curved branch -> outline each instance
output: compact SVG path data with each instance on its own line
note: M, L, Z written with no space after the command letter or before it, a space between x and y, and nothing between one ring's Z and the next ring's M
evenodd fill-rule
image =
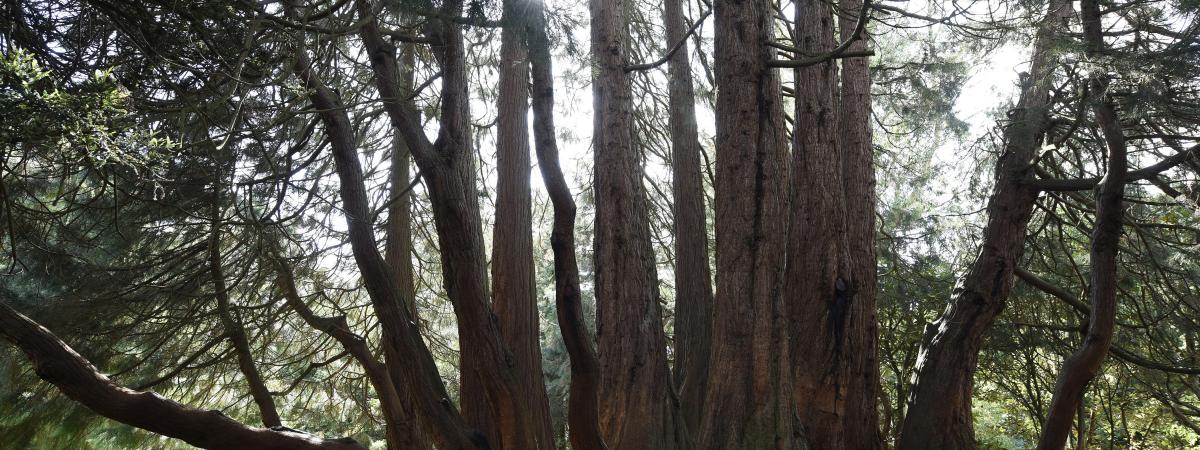
M1126 173L1125 178L1126 182L1145 180L1151 179L1156 176L1187 161L1191 158L1200 158L1200 144L1196 144L1187 150L1168 157L1155 164ZM1039 179L1031 181L1030 185L1044 191L1077 191L1093 189L1100 183L1101 177L1091 177L1089 178L1065 180L1059 179Z
M197 447L209 449L344 450L365 450L353 439L326 439L282 427L267 429L252 427L236 421L215 410L207 411L190 407L148 392L139 392L120 386L102 374L89 362L51 332L6 304L0 301L0 335L18 347L27 355L39 377L57 387L63 394L105 417L158 434L182 440Z
M706 18L713 12L711 8L700 15L700 16L687 31L681 39L677 42L659 59L655 61L643 64L629 65L624 68L625 72L640 71L649 70L657 67L665 63L671 59L676 52L683 47L687 40L703 23Z

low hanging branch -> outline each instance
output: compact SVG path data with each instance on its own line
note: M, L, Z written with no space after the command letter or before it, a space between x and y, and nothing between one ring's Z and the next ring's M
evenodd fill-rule
M282 427L268 429L252 427L236 421L215 410L201 410L184 405L149 392L139 392L120 386L99 372L93 365L47 329L0 301L0 335L18 347L27 355L39 377L57 387L62 393L104 417L154 433L182 440L194 446L207 449L344 450L365 450L363 446L349 438L327 439Z

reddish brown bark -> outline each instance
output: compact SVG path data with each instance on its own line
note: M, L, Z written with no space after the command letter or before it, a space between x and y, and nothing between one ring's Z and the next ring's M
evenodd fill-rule
M843 423L845 449L884 448L880 431L878 401L881 390L879 376L877 307L876 207L874 157L871 131L873 122L871 108L869 58L841 58L842 69L840 109L842 126L840 140L846 219L846 238L849 245L850 267L849 288L854 300L850 306L850 321L847 334L851 339L847 379L846 413ZM838 17L841 41L854 40L846 52L864 52L868 50L868 36L853 34L862 14L870 14L862 0L842 0Z
M783 332L783 311L779 293L785 253L786 223L787 143L778 76L765 64L772 56L768 46L773 37L772 2L765 0L751 0L740 2L715 2L715 54L717 98L716 109L716 285L712 347L704 415L699 432L699 448L796 448L799 444L787 379L787 352Z
M1037 448L1041 450L1063 449L1088 386L1098 373L1112 343L1117 305L1117 258L1123 222L1122 198L1126 181L1127 160L1124 135L1118 120L1116 108L1107 92L1108 85L1107 76L1094 74L1090 82L1093 98L1092 111L1106 144L1108 152L1105 175L1101 181L1096 198L1096 219L1091 239L1090 268L1091 309L1087 330L1081 347L1065 361L1057 379L1053 397L1043 425ZM1096 56L1104 50L1100 7L1097 0L1081 0L1081 13L1085 41L1090 55Z
M846 218L841 156L838 144L840 119L837 104L837 62L831 60L795 70L795 126L793 135L790 222L784 291L792 367L793 396L806 440L812 448L842 449L845 442L843 423L848 412L846 402L850 388L850 365L857 351L853 325L862 319L853 316L856 299L851 284L849 246L845 235ZM832 7L821 0L802 0L797 3L795 30L798 50L804 54L815 55L827 53L835 47Z
M873 170L871 166L869 84L865 58L843 58L849 69L839 91L837 59L795 69L796 106L792 161L792 199L785 295L788 310L790 355L793 359L793 395L808 446L817 449L867 449L880 447L875 396L878 391L875 363L875 287ZM820 0L802 0L797 4L796 37L799 53L809 55L828 54L836 48L833 7ZM844 11L841 40L856 39L861 2L856 11ZM865 43L860 38L852 47L855 52L865 50Z
M394 272L400 296L411 317L419 319L416 304L416 291L412 258L411 191L411 153L405 140L399 133L393 130L390 175L390 200L385 239L385 260ZM397 444L390 444L392 449L428 449L432 446L418 417L408 388L397 375L390 375L396 380L392 389L399 397L393 411L386 413L397 421L394 432L389 431L390 439L396 440ZM401 50L399 61L399 91L408 97L412 95L415 58L416 52L412 45L406 43ZM404 102L404 108L414 110L410 102Z
M512 352L513 360L521 381L519 400L533 427L526 442L515 443L513 448L550 449L555 448L541 362L539 315L537 307L532 239L532 203L530 187L531 166L528 128L529 98L529 59L526 27L523 18L531 4L526 0L505 0L501 38L497 128L497 178L496 219L493 238L492 280L493 284L493 307L500 321L506 345Z
M593 129L595 222L594 248L599 360L601 365L600 404L601 426L606 442L614 448L663 449L677 448L685 438L667 363L654 257L650 240L640 158L633 144L632 102L629 77L625 70L629 30L624 16L625 0L594 0L590 3L593 70L594 125Z
M331 142L336 166L341 185L339 189L348 225L348 232L353 253L382 330L385 359L411 392L416 406L437 444L443 448L464 449L489 448L487 437L469 428L450 400L435 363L397 289L394 274L386 264L379 252L372 225L361 165L357 155L351 123L337 95L327 87L313 69L305 51L301 48L297 53L294 70L305 86L309 99L317 111Z
M359 13L365 19L359 33L368 55L383 105L395 131L404 138L425 180L440 246L444 288L453 305L458 323L460 348L461 404L464 420L483 432L493 447L518 447L530 441L535 430L530 410L522 408L517 373L503 340L499 322L491 308L475 171L470 135L466 66L461 26L445 20L427 26L433 52L442 68L441 116L438 141L430 143L414 114L403 107L394 48L383 39L367 0L357 0Z
M533 131L539 168L553 207L553 224L550 238L554 261L556 309L558 323L570 361L571 380L568 403L568 417L569 439L574 450L606 450L599 426L599 364L584 317L574 234L576 205L560 168L553 112L554 98L552 60L547 36L543 4L538 0L534 0L531 6L535 9L529 16L529 40L532 86Z
M683 18L683 0L666 0L664 7L667 48L680 44L668 61L668 77L674 209L675 287L675 363L673 379L679 392L681 410L690 433L698 430L704 402L704 386L708 376L708 361L711 337L713 296L701 164L702 149L698 140L693 83L686 42L688 26Z
M63 394L107 418L165 436L178 439L200 448L242 450L262 449L267 450L361 450L365 448L350 439L325 439L293 430L281 428L277 430L250 427L235 421L216 410L200 410L183 405L149 392L138 392L116 384L102 374L86 360L48 330L11 308L4 301L0 301L0 335L21 349L31 361L38 376L57 387Z
M972 418L971 400L978 353L985 334L1004 307L1011 291L1014 269L1024 250L1026 228L1039 190L1025 182L1032 176L1032 163L1048 124L1049 92L1057 60L1054 42L1063 22L1071 14L1070 1L1051 0L1045 17L1041 22L1033 45L1029 80L1022 87L1020 98L1004 131L1004 149L996 164L996 186L986 208L987 220L978 254L956 286L946 310L929 329L930 333L919 354L898 450L945 449L976 449Z

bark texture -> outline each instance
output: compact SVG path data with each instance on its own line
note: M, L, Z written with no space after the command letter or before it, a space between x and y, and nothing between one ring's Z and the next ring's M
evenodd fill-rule
M398 290L405 307L415 322L419 319L416 307L415 275L412 260L411 197L410 153L404 138L394 131L392 149L390 175L390 193L391 203L388 208L388 220L386 225L385 260L394 273ZM397 376L397 382L391 389L398 398L390 400L396 405L383 405L386 416L398 423L388 431L392 449L427 449L432 446L419 421L407 387ZM409 45L402 50L400 72L401 92L409 93L412 89L415 52ZM381 392L381 405L385 401ZM410 110L414 109L409 105L405 105ZM377 383L372 376L372 384ZM378 392L381 386L375 386Z
M560 166L554 122L554 96L552 62L544 15L544 8L540 0L533 0L529 23L529 43L531 64L533 124L536 153L541 174L553 206L553 224L550 238L554 261L556 310L558 323L570 361L571 382L569 387L568 410L569 441L574 450L606 450L599 424L599 363L584 317L574 234L576 206Z
M699 431L699 448L800 448L798 425L793 422L785 340L780 292L786 242L787 142L778 77L765 63L772 57L767 44L773 39L772 3L766 0L715 1L715 56L717 97L716 110L716 289L713 312L714 318L709 378L706 388L706 406Z
M1032 50L1030 75L1021 90L1020 98L1004 130L1004 149L996 164L995 190L986 207L987 221L982 237L980 250L954 289L948 307L936 322L927 327L927 337L919 353L898 450L976 449L972 418L971 399L978 354L984 336L1005 305L1011 291L1014 270L1023 252L1027 226L1039 191L1027 183L1033 173L1032 162L1048 125L1049 92L1057 62L1054 44L1057 35L1071 14L1071 3L1064 0L1050 0L1046 17L1040 22Z
M499 319L507 347L511 350L521 389L518 399L521 403L521 411L528 415L532 426L527 441L518 443L516 448L539 449L554 449L554 442L541 362L539 319L536 296L534 264L532 245L532 203L530 187L531 167L528 124L530 69L526 27L523 19L530 7L528 0L504 0L503 5L503 21L505 25L501 32L497 132L497 191L492 263L493 307Z
M1117 260L1123 220L1122 200L1126 180L1127 162L1125 140L1114 104L1107 94L1107 76L1094 74L1089 82L1093 97L1092 112L1106 144L1108 152L1105 175L1100 183L1096 199L1096 218L1091 240L1090 267L1091 310L1087 330L1081 347L1065 361L1057 379L1053 397L1043 425L1037 448L1041 450L1059 450L1064 448L1087 388L1098 373L1112 343L1117 310ZM1101 25L1101 11L1097 0L1081 0L1081 14L1085 42L1090 56L1098 56L1104 49Z
M855 292L851 287L851 263L846 231L846 205L839 140L840 128L838 104L837 61L832 60L795 70L795 126L793 134L790 222L784 296L787 318L794 400L806 440L812 448L843 449L846 441L844 422L850 412L846 403L851 389L861 388L851 385L852 363L859 355L861 340L852 326L863 320L857 316ZM834 15L830 5L820 0L800 0L797 4L795 31L797 47L801 54L816 55L830 52L834 47Z
M879 422L878 403L880 388L878 350L876 225L875 167L871 129L873 123L870 92L871 80L868 57L840 59L842 67L840 108L841 118L840 149L845 200L846 232L850 258L849 290L853 293L847 334L851 338L847 378L846 414L843 423L845 449L877 449L884 448ZM861 15L871 13L862 0L842 0L838 17L840 37L843 42L854 39L847 52L863 52L868 50L868 35L852 36Z
M327 439L284 428L276 430L251 427L235 421L216 410L201 410L183 405L149 392L140 392L128 389L113 382L51 332L0 301L0 335L21 349L31 361L38 376L57 387L63 394L103 416L147 431L182 440L194 446L207 449L261 450L363 450L364 448L351 439Z
M466 422L483 432L490 444L497 448L520 448L533 439L530 435L534 429L530 411L521 407L517 370L503 341L499 321L491 307L475 171L474 155L471 149L466 67L461 26L444 20L427 24L432 51L442 69L441 115L439 134L435 142L430 143L414 114L403 107L394 48L383 39L369 1L356 0L364 24L358 31L368 55L384 108L395 130L404 138L426 182L440 246L444 286L455 311L460 339L461 406Z
M624 14L625 0L592 0L590 4L593 69L594 122L593 135L594 166L596 299L598 307L598 345L601 368L600 401L601 427L606 442L614 448L634 448L651 450L679 448L685 438L667 363L654 257L650 240L640 157L633 143L632 99L628 74L624 70L629 32Z
M399 381L410 388L417 408L439 447L458 449L489 448L488 437L471 429L450 400L435 363L397 289L395 276L380 255L374 232L362 172L355 145L352 126L339 97L326 86L314 70L305 51L301 48L297 53L294 70L305 86L310 101L316 109L329 137L341 186L339 190L347 220L351 248L382 330L385 359L398 374Z
M675 363L673 378L679 393L681 411L690 433L698 430L703 407L711 337L713 292L711 276L701 163L702 149L698 139L693 82L687 43L688 24L684 21L682 0L666 0L664 7L667 48L680 44L668 62L669 113L672 163L672 186L674 199L675 297Z

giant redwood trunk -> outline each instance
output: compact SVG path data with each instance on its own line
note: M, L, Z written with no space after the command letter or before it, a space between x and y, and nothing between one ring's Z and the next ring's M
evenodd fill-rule
M971 399L978 353L986 332L1004 307L1011 291L1014 269L1023 252L1026 230L1038 192L1036 188L1026 183L1032 176L1032 162L1048 125L1049 93L1057 60L1054 44L1058 30L1064 28L1071 11L1071 2L1063 0L1051 0L1045 17L1041 22L1033 45L1030 74L1022 89L1018 104L1009 114L1010 121L1004 129L1004 149L996 164L995 190L986 207L987 220L978 254L954 289L946 310L938 320L927 328L927 336L919 353L898 448L902 450L976 449L972 420Z
M713 297L704 198L705 194L701 173L701 148L698 138L692 75L688 60L687 27L684 20L682 0L666 0L664 7L667 47L680 43L668 63L668 76L673 193L674 197L675 299L675 363L673 378L679 393L681 410L690 434L698 430L704 399L704 386L707 379L711 334Z
M787 379L788 367L780 295L786 228L787 142L778 77L765 63L771 58L768 44L773 38L772 2L768 0L715 1L716 127L716 291L714 300L711 360L698 448L798 448L799 444Z
M592 0L590 4L593 70L594 122L593 128L595 221L594 247L599 359L601 366L600 403L601 427L606 442L614 448L633 448L650 450L679 448L685 438L667 362L654 257L651 246L640 158L633 144L632 98L629 76L624 70L629 32L624 16L625 0Z
M849 290L852 294L847 332L851 341L846 374L849 387L845 401L845 415L842 421L845 449L883 448L879 425L878 401L880 389L878 351L876 221L875 171L871 133L872 126L870 89L871 83L868 57L842 59L840 112L841 116L840 150L845 201L846 232L849 254ZM853 40L847 52L867 51L867 35L853 36L860 21L866 21L870 12L861 0L842 0L838 16L840 37L843 42Z
M874 216L872 197L862 198L861 191L871 187L854 185L858 195L854 218L850 214L846 176L853 175L856 183L861 183L862 172L870 173L870 148L861 135L868 124L867 107L859 103L851 105L853 116L841 114L836 59L795 69L796 106L792 161L790 224L784 296L789 324L788 333L792 361L793 395L808 446L823 449L866 449L880 446L874 414L876 385L874 374L874 305L869 291L862 300L859 295L874 288L874 252L851 252L851 237L873 244L873 228L856 228L856 235L851 236L848 222L864 220L858 215ZM813 55L828 53L835 48L833 8L821 0L801 0L797 5L796 30L797 47L802 54ZM864 95L845 99L850 102L867 102ZM853 143L845 131L859 135ZM859 279L866 270L872 272L865 281ZM853 31L857 21L848 21Z
M806 439L815 448L842 449L841 422L846 413L845 400L851 387L847 382L849 353L853 351L847 344L853 294L850 290L850 267L848 245L844 231L846 221L840 157L838 146L837 73L835 59L795 70L795 123L793 141L788 249L783 295L787 315L794 400ZM821 0L800 0L796 7L796 46L804 54L817 55L834 49L832 7Z
M550 239L554 263L556 313L561 334L569 357L571 380L569 392L567 417L570 443L574 450L606 450L599 425L599 363L584 316L574 233L576 214L576 206L560 166L554 120L554 97L552 59L547 35L544 8L540 0L533 0L531 4L532 12L528 15L529 47L532 88L533 131L539 168L553 207L553 221Z
M1117 116L1117 111L1108 91L1109 78L1103 74L1092 74L1090 82L1092 109L1095 120L1100 129L1108 151L1105 174L1100 183L1096 199L1096 219L1091 239L1090 270L1091 309L1086 333L1081 347L1065 361L1057 379L1054 394L1043 425L1037 448L1041 450L1060 450L1064 448L1074 420L1076 411L1081 406L1086 389L1099 372L1112 343L1117 310L1117 259L1123 223L1122 201L1126 180L1127 160L1125 138ZM1081 0L1081 16L1088 55L1097 56L1104 51L1100 4L1097 0Z
M530 188L530 154L528 126L529 98L529 69L526 27L522 15L528 14L529 2L525 0L504 0L503 5L505 25L501 33L497 132L497 192L492 265L493 307L500 321L506 344L511 351L520 381L519 401L523 412L529 415L533 428L527 436L531 439L517 444L514 448L539 449L554 449L554 442L541 362L539 320L534 279L534 263L532 245L532 204Z

